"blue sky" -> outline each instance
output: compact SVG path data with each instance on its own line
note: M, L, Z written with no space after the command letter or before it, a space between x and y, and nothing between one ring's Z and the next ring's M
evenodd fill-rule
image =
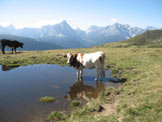
M17 28L28 27L40 27L44 25L51 24L55 24L64 20L65 20L74 28L78 27L85 30L91 25L102 26L110 25L117 22L123 24L128 24L134 26L145 28L147 26L162 27L162 0L0 0L0 25L5 26L12 24Z

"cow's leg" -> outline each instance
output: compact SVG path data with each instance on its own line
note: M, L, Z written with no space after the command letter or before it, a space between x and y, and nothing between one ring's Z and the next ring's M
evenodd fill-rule
M102 68L103 79L104 77L105 79L105 63L103 63Z
M3 46L1 49L1 50L4 55L3 48Z
M13 47L12 49L12 55L13 53Z
M97 67L96 65L96 73L97 71L96 79L94 80L99 80L99 78L101 82L104 76L103 71L103 67L102 69L103 66L102 65L98 65Z
M16 54L16 48L14 48L15 52Z
M77 77L78 81L80 77L80 70L78 69L76 73Z
M5 46L2 46L2 53L5 54Z
M83 69L80 69L80 80L84 79L83 78Z
M105 78L105 70L103 68L102 73L102 78Z
M104 64L100 64L98 68L99 70L100 81L102 81L103 78L105 78L105 71Z
M101 73L102 80L104 77L105 79L105 69L103 64L101 70L102 68Z
M103 79L103 71L102 66L99 70L100 77L100 81L104 80Z
M100 74L100 70L97 66L96 69L96 76L95 80L98 81Z

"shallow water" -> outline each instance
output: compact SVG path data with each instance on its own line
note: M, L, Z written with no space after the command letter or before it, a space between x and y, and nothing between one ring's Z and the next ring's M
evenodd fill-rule
M76 99L81 100L82 104L87 103L85 102L93 98L97 98L98 94L106 88L106 87L111 86L116 87L120 85L120 83L109 82L111 78L111 72L106 70L106 77L102 82L98 82L94 81L96 74L96 69L89 69L91 70L85 69L83 72L83 81L79 83L76 79L76 70L71 67L67 66L63 67L58 65L42 64L37 64L35 65L15 67L11 67L1 66L0 75L0 122L27 122L42 121L52 111L69 111L72 109L70 106L71 101ZM39 98L46 96L52 96L56 98L55 102L49 103L40 103Z

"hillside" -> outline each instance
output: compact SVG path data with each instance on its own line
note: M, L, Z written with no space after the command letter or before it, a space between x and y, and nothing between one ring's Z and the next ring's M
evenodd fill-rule
M162 30L150 30L152 31L147 31L141 34L127 40L119 42L113 43L111 43L98 46L100 47L142 47L157 48L161 48L162 46Z
M62 49L62 47L55 44L51 44L46 42L41 42L38 40L26 37L12 35L4 34L0 34L0 39L6 39L17 40L24 43L24 47L23 49L19 48L19 50L42 50L57 49Z
M151 30L153 31L149 31L142 33L144 34L141 34L129 39L126 41L124 42L128 42L130 44L138 46L142 46L155 47L153 46L161 47L162 45L161 46L162 40L162 30Z

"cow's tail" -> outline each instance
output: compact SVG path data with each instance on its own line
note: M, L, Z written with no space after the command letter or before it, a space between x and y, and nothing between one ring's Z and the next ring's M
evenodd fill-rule
M100 59L100 61L102 65L102 77L105 78L105 55L106 54L102 53Z

